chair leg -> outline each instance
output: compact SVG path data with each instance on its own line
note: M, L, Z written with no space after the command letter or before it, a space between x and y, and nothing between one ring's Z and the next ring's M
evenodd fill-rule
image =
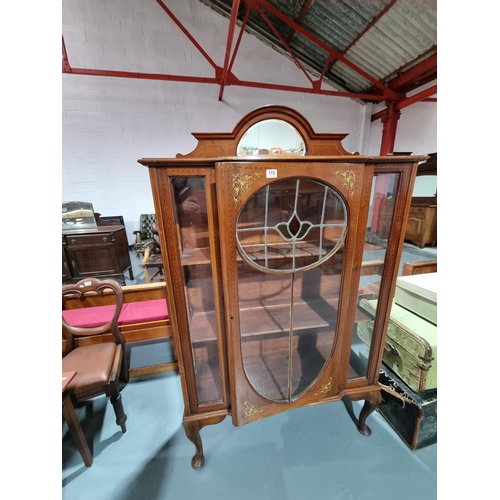
M122 360L120 371L120 380L125 383L128 383L130 379L127 358L125 355Z
M110 401L113 406L114 411L116 416L116 424L120 426L124 434L126 431L126 427L125 423L127 419L127 415L125 413L122 402L122 397L119 388L118 380L117 382L113 384L108 387L108 396L110 397Z
M74 408L73 404L69 395L65 395L62 404L62 411L63 417L67 423L77 448L80 453L86 467L90 467L93 462L92 454L90 450L82 429Z
M125 433L126 431L126 427L125 423L127 419L127 415L125 414L122 402L122 397L119 393L117 397L111 397L110 400L113 406L115 412L117 425L121 426L122 432Z

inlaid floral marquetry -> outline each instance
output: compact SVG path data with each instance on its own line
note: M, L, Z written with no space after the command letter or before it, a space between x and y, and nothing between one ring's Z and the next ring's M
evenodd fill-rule
M254 415L254 414L262 412L262 409L257 408L256 406L252 404L247 401L245 401L244 404L244 412L246 417L248 417Z
M247 174L245 173L238 173L233 176L233 180L232 184L233 190L233 198L236 206L241 200L241 198L244 193L249 191L251 186L257 178L263 175L260 173Z
M341 184L348 192L351 197L355 196L354 195L354 189L356 181L356 176L355 172L341 170L336 172L335 171L335 175L340 178Z
M319 391L316 392L316 395L328 393L331 389L332 385L332 377L330 377L326 383L321 387Z

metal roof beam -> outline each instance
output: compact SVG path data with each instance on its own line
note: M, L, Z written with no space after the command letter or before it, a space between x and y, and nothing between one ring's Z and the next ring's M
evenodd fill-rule
M403 87L409 84L415 83L415 82L431 73L437 72L437 53L436 53L407 70L401 73L393 79L388 82L389 87L395 91L399 90Z
M424 90L419 93L407 98L400 101L396 104L396 110L400 110L404 108L431 96L437 93L437 85L435 85Z
M231 85L255 88L304 93L320 95L377 101L388 100L387 95L341 91L331 91L321 89L321 80L313 82L298 61L295 61L313 84L311 88L250 81L241 81L230 72L252 8L262 5L266 8L267 2L259 0L244 0L247 5L247 10L231 60L228 64L231 45L237 19L237 9L228 31L228 42L224 66L225 70L225 78L223 71L208 55L182 24L161 0L157 0L157 2L212 66L215 70L215 78L203 77L120 71L83 68L71 68L63 39L62 38L62 54L63 58L62 72L83 75L122 78L128 78L179 82L205 84ZM312 37L315 43L315 37L297 25L297 30L305 36ZM330 54L334 58L338 53L318 40ZM294 23L283 15L287 23ZM282 41L287 50L291 51L284 41ZM269 25L274 28L271 21L267 19ZM233 6L240 3L235 0ZM275 33L279 39L279 34Z
M282 44L286 50L290 55L298 67L299 67L306 77L311 83L314 87L314 82L310 76L303 67L299 60L298 60L289 47L286 42L281 36L269 19L265 14L260 7L257 10L268 25L271 29L275 35Z
M203 84L220 84L219 80L216 78L161 74L118 71L82 68L63 68L63 73L69 73L79 75L126 78L167 81ZM302 87L241 80L235 79L230 85L254 88L304 93L337 97L344 97L356 99L383 100L383 96L326 90Z
M223 94L228 72L228 68L232 46L234 33L235 30L240 1L238 0L233 0L233 2L228 31L227 43L226 48L224 60L224 65L222 71L222 77L220 85L219 98L221 102Z
M428 98L433 95L437 93L437 84L424 90L419 93L407 98L402 99L394 105L394 110L398 111L415 103L421 101L425 101L429 102ZM375 121L379 119L386 119L389 109L387 108L372 115L371 121Z
M307 0L307 2L303 8L300 14L296 20L297 24L301 24L300 23L312 5L315 1L316 0ZM291 32L290 33L287 38L286 42L289 43L293 37L296 31L292 28Z
M62 36L62 68L63 72L71 72L71 68L69 64L67 53L64 40L64 36Z
M212 66L217 72L219 68L197 41L194 38L170 10L163 2L162 0L156 0L160 6L181 30L188 38L198 50Z
M343 51L344 56L350 48L361 39L361 37L365 35L386 13L393 7L397 0L391 0L387 6L373 19L373 21L366 26L348 45ZM335 64L338 59L334 57L328 69L329 70Z
M69 73L79 75L96 76L120 78L126 78L150 80L170 81L191 83L214 84L220 84L217 78L187 76L150 73L129 72L123 71L106 70L82 68L71 68L68 70L63 69L63 73Z
M271 5L265 0L245 0L247 4L255 8L258 5L262 6L268 11L296 30L298 32L315 44L333 56L379 88L384 91L385 98L388 99L393 98L396 96L395 92L388 87L344 57L344 55L334 49L303 28Z
M235 59L242 37L245 32L246 27L251 9L247 7L245 16L241 26L237 42L236 42L231 61L228 70L230 74L232 70L232 69Z

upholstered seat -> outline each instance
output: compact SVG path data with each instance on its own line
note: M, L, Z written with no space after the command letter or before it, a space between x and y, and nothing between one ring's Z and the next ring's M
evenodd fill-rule
M87 324L74 322L69 311L63 311L62 322L63 333L66 338L66 349L62 361L62 372L76 372L76 376L70 383L66 391L74 402L83 401L104 394L109 397L116 415L116 423L121 426L122 432L126 432L125 423L127 419L122 403L120 389L120 379L127 383L129 378L128 369L124 362L124 351L125 341L118 327L118 319L122 311L123 301L123 294L120 286L115 280L101 280L94 278L87 278L74 284L64 285L62 289L63 297L71 297L82 298L87 295L99 295L106 291L110 290L115 293L116 303L113 305L84 309L88 320ZM74 347L74 338L102 335L111 332L115 342L104 342L91 345Z
M104 343L81 347L70 352L62 361L62 372L71 372L75 371L76 375L68 386L67 390L73 393L77 399L82 399L94 396L102 393L102 388L108 383L113 365L113 361L117 355L117 350L122 350L121 346L114 343Z
M118 326L127 325L151 321L168 320L168 309L165 299L154 299L149 301L133 302L124 304L118 319ZM114 310L114 305L106 305L66 310L62 314L65 320L70 324L76 327L85 328L92 328L103 324L111 320Z

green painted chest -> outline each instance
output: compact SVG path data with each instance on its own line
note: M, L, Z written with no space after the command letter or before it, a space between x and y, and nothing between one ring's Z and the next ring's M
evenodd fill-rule
M383 360L384 364L397 374L416 394L426 390L437 388L437 326L393 302L391 310L391 315L387 331L385 349ZM373 321L366 321L358 325L358 335L365 343L370 344L373 330ZM359 306L373 316L375 315L377 300L362 299Z

